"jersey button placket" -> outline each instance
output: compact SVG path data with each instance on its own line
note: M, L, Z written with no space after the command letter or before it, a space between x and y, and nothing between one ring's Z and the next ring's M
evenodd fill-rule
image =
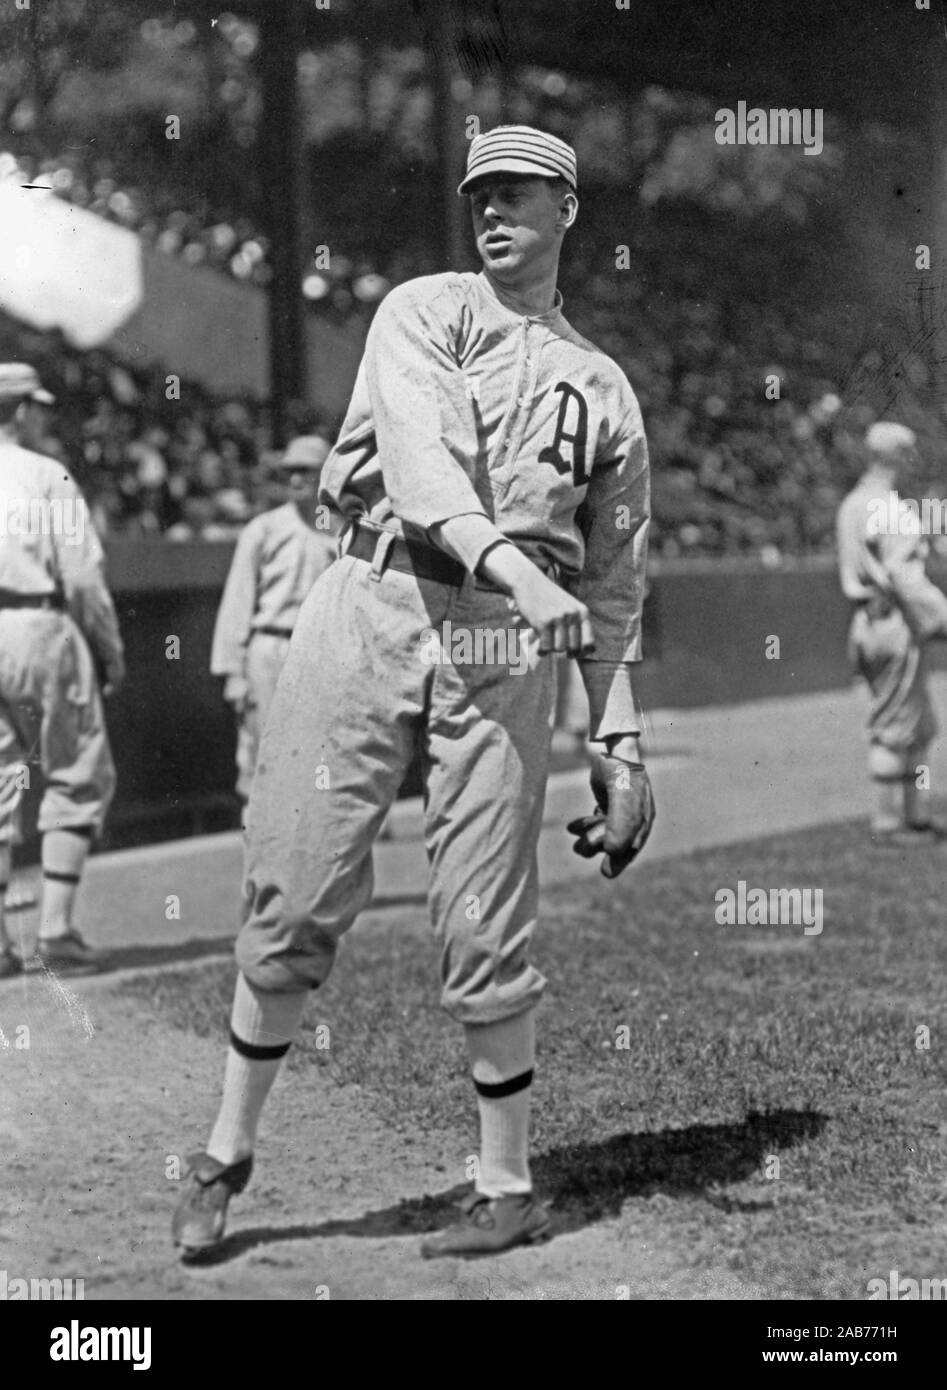
M498 499L508 490L512 480L511 459L514 455L514 451L517 439L522 431L518 413L522 396L522 385L526 361L528 357L528 344L527 335L529 326L528 319L522 321L523 335L517 354L518 359L516 375L506 417L503 424L496 457L499 465L493 490L494 498Z

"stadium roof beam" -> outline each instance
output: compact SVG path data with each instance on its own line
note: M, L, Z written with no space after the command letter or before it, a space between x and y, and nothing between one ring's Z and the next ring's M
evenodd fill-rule
M301 280L307 252L306 235L308 208L305 187L297 65L297 56L303 44L300 7L294 0L281 7L263 9L260 28L260 68L263 102L261 142L263 156L261 171L267 217L266 233L271 242L273 275L269 295L269 338L271 413L274 445L284 446L291 431L292 404L308 400L307 360Z

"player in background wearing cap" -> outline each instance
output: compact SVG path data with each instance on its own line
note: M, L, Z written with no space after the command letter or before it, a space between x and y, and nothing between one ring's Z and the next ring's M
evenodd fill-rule
M237 942L238 974L222 1104L205 1152L194 1156L172 1229L185 1252L205 1251L221 1241L228 1199L249 1181L259 1114L302 1017L308 991L327 979L339 941L373 895L372 846L417 748L426 762L425 837L430 868L429 905L441 956L442 1003L464 1032L481 1127L479 1172L458 1224L425 1239L424 1256L477 1255L544 1238L550 1215L533 1192L528 1159L529 1100L534 1061L534 1014L546 981L528 957L538 909L537 850L548 769L555 687L554 651L580 658L591 707L593 740L604 748L592 765L598 812L569 826L586 858L605 851L605 876L619 873L645 845L655 810L642 761L628 664L638 660L649 510L648 457L639 405L621 369L567 324L556 285L560 250L577 212L575 155L566 143L539 130L505 126L473 140L460 193L469 195L482 272L431 275L401 284L384 299L373 321L343 429L323 472L322 492L349 520L340 558L318 581L303 607L264 734L248 812L247 885L253 908ZM465 631L471 650L431 661L430 633L445 641Z
M22 448L64 461L65 453L60 442L50 434L49 427L52 410L56 403L55 397L41 385L23 400L16 416L18 442ZM8 912L19 911L34 907L37 901L36 896L27 885L17 885L11 881L5 900L4 906ZM14 832L14 844L19 843L18 827Z
M64 462L66 456L62 444L50 431L51 420L56 404L55 396L41 386L22 402L18 417L18 436L21 447Z
M927 749L937 727L927 688L925 645L929 639L947 637L947 598L924 573L928 548L915 513L901 505L890 505L900 477L916 460L916 435L901 424L882 421L871 426L866 435L868 466L855 488L843 500L836 520L841 587L854 606L848 645L850 660L870 686L868 771L874 790L870 830L875 843L897 846L936 830L931 821L928 790L918 786L920 765L926 763Z
M302 603L318 577L337 556L338 545L328 526L316 526L329 513L326 507L316 513L320 474L331 447L319 435L293 439L284 454L271 461L289 493L285 503L260 515L248 523L239 536L217 616L212 646L211 673L225 678L224 699L233 706L238 721L237 762L237 793L245 804L255 769L260 736Z
M37 956L46 967L61 973L91 972L101 967L101 956L84 942L73 923L76 894L91 842L100 832L114 791L115 773L105 727L95 663L103 670L107 693L118 688L124 677L123 649L114 608L104 580L102 551L78 487L61 463L22 448L18 442L18 415L24 402L41 386L35 372L25 364L0 364L0 677L0 977L21 973L23 965L7 934L2 891L9 881L17 815L24 788L23 772L37 743L46 787L38 815L42 846L43 887Z

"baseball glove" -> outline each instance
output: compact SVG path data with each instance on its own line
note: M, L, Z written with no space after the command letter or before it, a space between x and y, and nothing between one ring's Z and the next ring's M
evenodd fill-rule
M655 805L647 771L642 764L633 764L608 754L594 754L590 782L597 808L593 815L576 819L568 824L567 831L578 838L572 849L582 857L591 858L602 851L606 855L600 870L607 879L615 878L636 858L647 841L655 816Z

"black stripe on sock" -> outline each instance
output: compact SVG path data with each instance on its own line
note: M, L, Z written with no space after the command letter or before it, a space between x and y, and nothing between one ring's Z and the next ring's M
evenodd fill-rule
M44 879L60 882L75 884L79 884L81 876L77 874L70 874L44 869L43 874Z
M533 1068L519 1075L499 1083L485 1083L473 1078L475 1088L478 1094L485 1098L500 1099L516 1093L530 1086L533 1080Z
M230 1045L241 1055L251 1060L271 1060L281 1058L289 1051L291 1043L269 1046L264 1046L247 1043L230 1029Z
M97 831L95 826L89 825L64 827L66 832L91 840L95 838Z

